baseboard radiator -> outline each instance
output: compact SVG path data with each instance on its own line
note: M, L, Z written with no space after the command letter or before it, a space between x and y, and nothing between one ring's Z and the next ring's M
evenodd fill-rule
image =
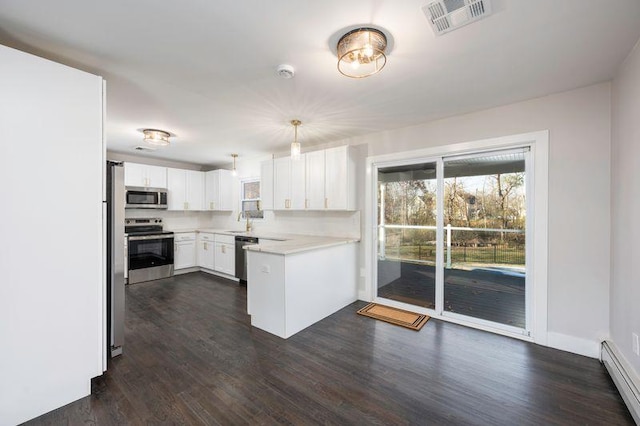
M601 360L607 369L636 423L640 426L640 384L632 369L627 365L626 360L622 357L613 343L609 341L603 341L601 348Z

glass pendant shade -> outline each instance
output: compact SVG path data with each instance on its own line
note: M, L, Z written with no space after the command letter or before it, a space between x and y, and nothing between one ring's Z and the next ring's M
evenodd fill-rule
M296 119L295 119L291 121L291 123L294 127L295 131L294 136L294 140L291 144L291 159L294 160L299 160L301 157L301 144L298 142L297 137L297 130L299 125L301 125L301 121Z
M231 155L233 159L233 163L232 174L233 176L237 176L236 160L238 156L238 154L231 154Z
M161 130L151 129L144 129L143 131L144 137L144 141L152 145L161 146L165 146L169 145L170 141L169 142L170 133Z
M338 61L338 69L343 75L354 78L362 78L370 76L377 73L385 66L386 62L385 50L387 46L387 40L385 35L381 31L371 28L358 28L347 33L341 37L337 45Z
M300 143L296 142L292 142L291 147L291 159L295 160L299 160L301 155L301 148Z

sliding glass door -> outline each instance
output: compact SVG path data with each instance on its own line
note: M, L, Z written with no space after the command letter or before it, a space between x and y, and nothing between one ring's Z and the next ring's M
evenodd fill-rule
M444 159L444 210L443 214L444 234L443 242L444 262L444 295L443 312L453 313L523 329L526 327L526 266L525 262L526 220L525 151L520 150Z
M514 149L417 161L412 160L376 165L377 179L377 297L432 310L438 315L526 334L528 326L528 300L526 253L527 239L527 178L528 148Z
M378 296L410 304L432 309L436 308L436 255L437 193L436 162L425 162L407 165L383 167L378 169L378 290Z

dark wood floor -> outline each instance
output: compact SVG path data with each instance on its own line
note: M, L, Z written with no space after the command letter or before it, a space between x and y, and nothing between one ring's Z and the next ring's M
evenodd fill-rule
M365 304L359 301L285 341L250 326L245 310L246 288L199 272L154 282L137 284L127 288L126 348L123 356L114 359L105 375L93 381L93 395L30 421L29 425L209 424L213 425L270 424L383 424L387 425L422 424L509 425L634 424L605 370L599 361L431 319L419 333L355 314Z
M472 270L446 269L444 276L444 310L525 329L525 279L523 274L513 274L506 271L476 268ZM378 296L432 309L435 309L435 266L390 260L379 261L379 276L384 275L386 270L391 269L389 264L400 264L400 277L378 289Z

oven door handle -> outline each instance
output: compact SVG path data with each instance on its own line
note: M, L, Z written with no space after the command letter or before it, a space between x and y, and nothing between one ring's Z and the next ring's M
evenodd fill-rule
M167 235L157 235L137 236L129 236L129 241L153 240L156 239L173 239L174 235L169 234Z

